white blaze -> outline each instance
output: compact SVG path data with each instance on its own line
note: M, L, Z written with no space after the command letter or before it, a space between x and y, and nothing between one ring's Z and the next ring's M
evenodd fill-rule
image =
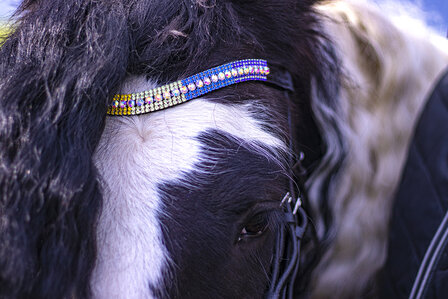
M260 123L251 116L246 105L233 106L218 104L200 98L176 107L140 116L126 117L109 117L96 154L96 163L101 175L104 192L104 202L97 233L98 256L91 283L95 298L150 298L149 283L160 288L162 281L162 271L170 261L167 250L163 246L161 228L157 218L159 213L163 213L157 190L157 184L165 180L173 181L180 178L183 172L190 172L199 160L200 144L194 137L209 129L218 129L240 138L255 150L262 150L257 144L284 149L285 143L261 129ZM148 89L148 83L137 78L124 92Z

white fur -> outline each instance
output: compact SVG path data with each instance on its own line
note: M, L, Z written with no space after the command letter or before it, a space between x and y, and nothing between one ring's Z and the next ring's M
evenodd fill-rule
M99 220L98 237L98 258L91 283L95 298L150 298L148 282L157 287L161 287L163 271L171 261L167 251L162 244L162 233L157 217L157 213L164 213L157 191L157 184L167 180L174 181L180 178L184 172L191 171L199 160L200 143L194 138L207 129L219 129L243 140L245 145L266 155L261 145L285 151L285 142L264 131L251 114L249 105L227 106L200 98L173 108L144 115L129 117L111 117L107 119L106 127L96 154L96 162L103 180L104 194L104 206ZM130 78L129 82L124 85L123 92L137 92L153 86L141 78Z
M399 181L411 136L419 115L429 94L442 71L448 67L448 41L436 34L420 20L408 15L406 9L399 9L392 12L382 8L361 0L337 0L326 2L316 8L323 14L324 26L335 43L336 49L342 60L344 76L340 99L343 112L339 119L345 124L348 149L347 158L331 188L330 204L334 217L334 225L331 231L334 240L315 273L314 298L357 298L377 271L385 262L388 225L393 195ZM319 173L310 184L310 200L319 202L319 180Z

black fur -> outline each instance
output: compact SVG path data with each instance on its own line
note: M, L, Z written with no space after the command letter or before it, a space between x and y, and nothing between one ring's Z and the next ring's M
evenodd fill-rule
M0 297L11 298L64 298L72 296L82 298L89 296L88 284L95 259L95 226L101 203L101 193L96 179L97 173L92 163L92 155L101 135L108 97L112 89L124 75L127 65L129 42L123 5L117 2L73 1L68 5L66 1L27 1L21 7L22 12L15 31L0 49L0 97L1 101L0 118L1 171L0 176L1 204L0 251Z
M243 140L239 140L223 132L212 130L197 136L203 146L200 156L201 161L192 173L186 173L180 181L163 183L160 188L164 205L163 213L160 217L167 248L172 260L171 273L165 280L167 298L262 298L268 284L276 231L282 225L281 210L279 202L288 189L286 166L274 163L272 157L282 153L274 153L270 156L260 155L249 149ZM237 237L253 213L265 213L271 222L269 228L261 238L243 240L237 244Z
M85 298L90 296L89 281L95 258L95 229L102 202L101 192L92 158L104 126L107 103L121 81L129 74L144 74L165 83L232 60L256 57L265 58L271 63L284 66L293 74L296 91L293 107L296 132L301 147L318 159L324 149L319 138L303 139L319 135L309 109L311 78L315 79L323 94L329 99L334 92L326 89L327 69L334 61L323 46L316 16L311 7L313 0L194 1L114 0L103 1L85 0L26 0L16 14L17 21L15 29L0 49L0 188L1 192L0 253L0 296L7 298Z

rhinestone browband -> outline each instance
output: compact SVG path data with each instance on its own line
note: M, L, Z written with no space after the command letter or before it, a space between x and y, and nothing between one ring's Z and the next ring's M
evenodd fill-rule
M151 112L163 109L180 104L226 86L246 81L266 81L267 77L270 73L270 69L267 64L266 60L258 59L246 59L228 63L223 65L212 68L179 81L171 83L146 91L130 94L118 94L114 96L112 103L108 108L107 115L137 115Z

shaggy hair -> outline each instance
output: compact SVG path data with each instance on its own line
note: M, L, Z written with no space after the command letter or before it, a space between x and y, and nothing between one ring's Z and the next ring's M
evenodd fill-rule
M448 41L432 32L421 20L412 17L402 8L386 16L381 9L364 1L337 0L324 2L316 7L322 14L325 29L333 39L337 53L342 60L343 77L339 100L343 113L336 118L341 124L348 146L347 159L330 185L331 195L328 203L333 215L332 227L326 227L322 221L318 221L320 236L330 244L314 274L313 298L359 298L385 261L386 255L388 226L394 192L398 183L415 123L428 95L437 79L448 65ZM321 181L329 177L324 170L317 170L309 182L309 196L315 210L319 211L322 198ZM333 127L321 122L324 132L329 132ZM338 148L334 146L335 153L327 152L328 156L338 155ZM333 143L327 138L328 145Z
M91 295L89 283L96 256L95 232L103 201L97 173L92 158L104 129L107 104L121 82L131 75L145 75L164 84L231 60L253 57L266 58L270 63L283 66L292 73L295 85L293 112L295 148L304 149L306 156L305 165L311 175L307 183L309 198L318 234L326 251L313 276L313 298L347 298L360 296L385 260L386 237L392 197L399 178L413 126L433 82L448 63L447 42L437 38L417 22L402 26L398 17L390 21L377 9L363 2L347 1L330 1L316 5L314 0L295 1L279 0L273 1L187 0L181 1L119 0L102 1L80 0L26 0L16 14L15 30L6 40L0 50L0 191L0 297L67 298L85 298ZM341 57L344 77L340 80L337 56ZM321 23L328 34L334 37L333 44L325 37Z
M0 188L1 192L0 211L0 297L67 298L85 298L91 295L89 283L96 256L95 230L102 205L102 195L97 173L92 158L104 129L108 101L127 76L140 75L158 79L159 83L170 82L213 66L237 59L263 57L273 64L284 66L293 76L296 92L294 96L294 130L296 146L304 149L308 158L306 164L312 170L325 150L343 149L336 96L339 83L337 60L319 25L317 16L312 7L314 0L293 1L281 0L270 1L190 0L179 1L125 0L96 1L86 0L25 0L16 14L15 30L6 40L0 50ZM327 186L343 156L343 150L338 150L338 154L325 157L319 169L325 169L322 192L328 197ZM331 139L331 147L326 147L317 130L312 109L321 123L320 128L329 132L325 138ZM316 95L316 103L311 104L312 86ZM325 208L326 199L321 202Z

